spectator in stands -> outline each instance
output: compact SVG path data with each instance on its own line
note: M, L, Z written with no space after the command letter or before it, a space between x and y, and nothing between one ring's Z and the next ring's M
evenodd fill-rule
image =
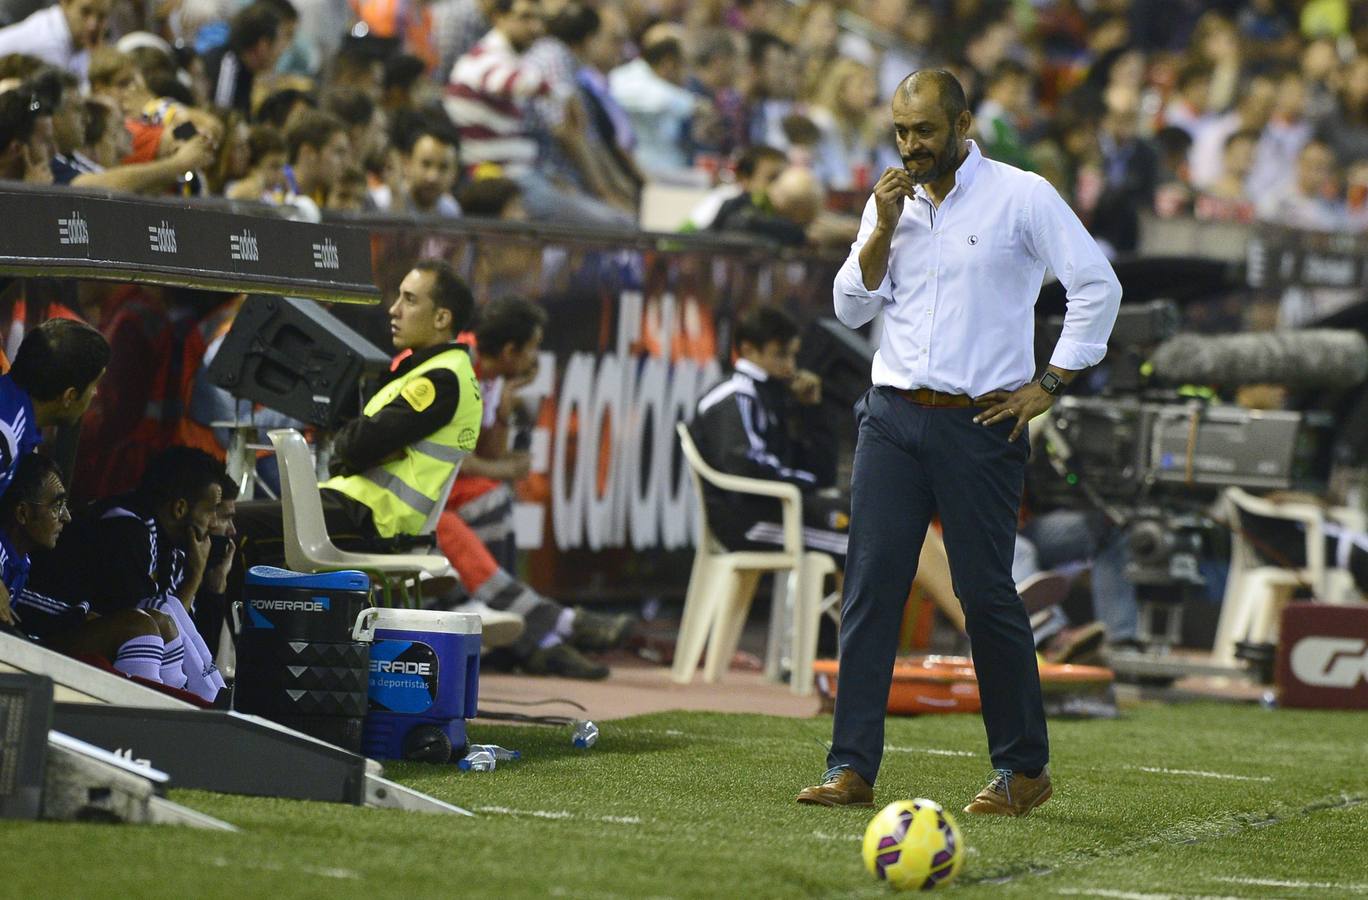
M1253 162L1255 147L1259 138L1258 131L1247 130L1235 132L1227 138L1221 176L1197 197L1194 213L1198 219L1222 221L1253 222L1255 214L1254 206L1244 187Z
M609 74L609 83L613 98L629 115L637 141L634 157L638 166L648 174L666 174L688 168L689 161L685 153L686 126L699 104L698 97L682 86L685 73L683 46L674 38L662 38L644 47L640 57L617 68Z
M90 92L94 97L106 99L115 104L125 117L140 116L145 104L153 99L140 72L129 56L111 47L99 47L92 55L89 71Z
M1108 89L1105 98L1107 108L1098 137L1102 158L1103 189L1094 212L1092 232L1109 255L1131 253L1139 244L1139 211L1151 208L1159 175L1159 156L1151 144L1138 135L1140 99L1135 91L1117 86Z
M810 118L821 132L812 167L827 189L840 191L859 190L869 186L877 161L877 149L886 139L886 133L874 112L877 101L877 86L874 73L869 67L849 59L840 59L833 64L826 79L812 98Z
M52 122L50 111L43 108L41 99L27 82L14 89L0 93L0 179L49 186L52 182L51 160L52 152Z
M425 105L425 98L421 96L426 83L424 77L426 67L423 59L407 54L397 54L385 59L380 106L386 114L392 114L402 111L413 111Z
M974 123L981 150L985 156L1032 172L1034 167L1020 127L1033 104L1030 73L1020 62L1005 58L991 73L985 86L984 99L976 111Z
M88 409L109 361L109 345L100 333L85 323L69 319L50 319L41 323L24 337L8 373L0 376L0 446L0 493L4 492L20 459L41 442L40 429L53 425L74 424Z
M83 137L82 152L99 165L108 168L115 165L131 150L131 138L122 124L122 114L112 102L103 98L93 97L84 101L86 126Z
M0 628L17 631L30 639L74 656L99 656L110 661L117 671L160 683L165 646L164 630L176 639L175 625L164 615L130 608L104 616L89 617L89 603L68 604L36 593L29 586L32 553L53 550L70 517L66 490L58 467L50 458L35 452L21 458L8 491L0 499L0 610Z
M530 470L530 454L524 449L510 449L510 437L523 414L517 392L535 378L546 316L538 306L519 298L508 298L486 306L476 333L481 394L485 403L479 443L462 467L437 528L437 544L456 569L476 611L484 607L520 615L526 629L509 651L518 667L530 673L590 679L606 678L609 669L584 657L580 651L603 651L619 646L626 637L631 618L598 614L581 608L568 609L543 596L511 574L516 563L511 482L523 479Z
M754 31L749 34L747 54L749 69L744 83L748 86L745 95L748 139L750 143L761 143L785 149L788 143L784 134L782 124L784 117L795 111L795 100L802 82L796 55L790 44L768 31Z
M577 59L577 67L574 75L578 96L587 120L586 129L590 156L598 163L608 191L619 200L634 207L645 179L631 154L637 143L629 115L612 96L607 74L619 66L626 37L624 20L619 10L605 5L600 11L584 5L576 17L557 16L552 25Z
M811 170L791 165L777 176L765 192L744 193L724 203L711 227L712 230L742 232L793 247L803 246L808 240L807 228L815 221L821 209L823 196L820 184Z
M705 102L696 107L687 132L691 159L701 154L726 159L748 144L744 103L735 85L738 72L739 52L733 36L726 31L713 31L701 35L693 52L693 62L683 86ZM821 4L809 4L805 10Z
M1257 75L1250 78L1244 83L1235 109L1219 117L1195 139L1190 155L1192 179L1197 187L1206 188L1221 177L1226 143L1233 133L1249 130L1261 135L1271 115L1276 94L1275 80L1267 76Z
M964 44L962 62L955 69L968 79L964 84L970 109L977 109L985 97L988 83L1000 63L1007 59L1017 39L1016 27L1008 17L1001 17L984 25L975 24ZM959 23L967 26L967 21Z
M281 39L283 20L275 4L262 0L240 10L232 19L227 44L206 56L206 69L211 85L210 101L214 106L234 108L249 116L252 112L253 92L257 77L272 73L283 49Z
M105 617L130 608L162 613L175 624L177 636L165 644L161 673L163 683L185 688L211 703L225 685L190 617L204 575L210 547L209 530L221 499L223 465L205 452L185 447L171 447L152 458L135 492L102 500L64 530L53 551L34 555L30 583L33 592L69 604L89 603L92 611Z
M577 190L556 185L537 170L537 142L528 130L527 107L532 98L551 94L552 83L545 74L527 63L523 56L545 29L536 0L491 0L493 28L452 69L445 104L447 112L460 131L463 164L472 169L488 164L498 165L503 175L519 182L528 210L536 217L563 224L584 223L627 226L634 218Z
M715 223L722 208L729 201L745 194L765 196L770 184L785 169L786 159L784 153L775 148L764 145L750 147L742 153L736 164L733 182L720 184L712 190L695 206L683 230L688 231L708 230Z
M370 95L356 88L344 88L330 91L323 96L321 105L323 110L336 116L347 126L349 142L354 162L365 165L382 158L388 144L386 129L386 118Z
M359 88L378 102L381 98L384 73L383 52L375 46L376 40L372 38L356 38L346 37L329 66L327 82L332 89L351 87Z
M79 84L71 74L53 75L55 93L58 98L53 117L53 133L55 149L50 165L55 184L86 188L97 188L147 194L164 193L179 183L187 171L201 171L214 162L214 143L209 135L196 134L188 139L173 139L168 155L150 162L104 167L80 152L86 129L84 104L79 93Z
M278 129L268 126L257 125L250 128L248 140L248 172L245 177L227 187L225 195L228 199L276 204L282 200L287 189L286 170L288 154L288 145Z
M1272 113L1263 130L1260 141L1256 148L1255 161L1250 175L1248 190L1252 196L1259 197L1277 192L1293 180L1301 150L1312 137L1312 125L1305 117L1305 85L1302 76L1295 70L1288 70L1278 79Z
M395 198L391 210L451 218L461 215L461 208L452 194L457 177L459 164L456 132L446 121L427 116L421 125L405 134L405 143L398 148L402 156L403 176L405 195Z
M28 54L62 70L71 72L83 81L87 78L91 52L103 39L112 0L59 0L53 4L34 13L19 23L0 29L0 56L15 53Z
M1231 109L1236 103L1243 70L1243 50L1238 32L1233 22L1216 10L1204 14L1199 20L1192 34L1190 60L1206 67L1210 73L1210 86L1204 105L1211 114L1220 115Z
M473 181L462 188L459 201L461 208L466 215L512 221L527 221L527 215L521 201L521 191L516 182L505 178L489 178Z
M1340 163L1344 166L1361 159L1368 159L1368 54L1361 54L1354 58L1342 75L1339 87L1338 102L1335 113L1323 120L1316 135L1332 146Z
M1309 42L1303 49L1300 61L1300 69L1306 90L1304 116L1316 127L1336 115L1338 105L1335 86L1339 79L1342 62L1334 40L1322 38Z
M1304 145L1298 157L1294 179L1279 189L1259 198L1255 203L1259 219L1287 227L1334 233L1347 225L1345 206L1339 195L1339 170L1332 148L1325 142L1313 139Z
M1174 94L1163 111L1162 118L1164 125L1181 128L1195 141L1205 129L1211 127L1214 123L1208 107L1211 94L1211 70L1203 63L1188 63L1179 70L1176 81Z
M286 134L289 156L287 175L290 191L286 202L298 208L305 220L317 222L321 219L320 207L324 203L337 175L349 163L351 149L344 124L334 116L316 111L301 113Z
M290 87L275 91L268 95L257 105L254 119L257 123L270 126L284 132L293 125L299 115L308 110L317 109L317 102L313 95L298 88ZM337 90L350 91L355 89L345 88Z
M370 199L366 172L359 166L351 165L340 172L328 194L325 207L329 210L352 212L359 212L370 208Z

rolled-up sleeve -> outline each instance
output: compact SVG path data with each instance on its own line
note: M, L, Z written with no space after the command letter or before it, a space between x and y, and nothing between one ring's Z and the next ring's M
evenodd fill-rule
M865 206L857 236L847 259L835 277L833 291L835 314L842 323L851 328L862 326L874 318L884 304L893 302L891 275L887 274L874 292L865 289L859 254L877 223L877 214L872 194ZM889 271L893 270L891 253Z
M1027 233L1033 251L1053 272L1066 289L1067 306L1063 328L1050 360L1051 365L1067 370L1080 370L1096 365L1104 358L1121 299L1122 290L1114 271L1095 241L1074 213L1049 183L1041 179L1032 190L1027 209L1028 220Z

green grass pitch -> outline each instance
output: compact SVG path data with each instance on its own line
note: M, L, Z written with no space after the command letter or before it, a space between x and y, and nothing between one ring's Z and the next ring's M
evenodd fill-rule
M795 792L820 777L831 721L672 712L605 723L599 745L586 753L570 747L568 730L473 724L474 738L523 750L524 758L490 773L459 773L456 768L394 763L390 776L480 814L472 819L180 791L173 798L240 826L239 835L166 828L0 822L0 896L21 898L569 897L573 898L874 897L891 893L862 869L858 843L872 811L799 807ZM1368 715L1193 704L1131 707L1116 721L1052 721L1054 798L1024 821L957 815L970 849L963 874L946 893L959 897L1368 897ZM976 715L891 719L877 802L924 795L957 813L989 775L982 726Z

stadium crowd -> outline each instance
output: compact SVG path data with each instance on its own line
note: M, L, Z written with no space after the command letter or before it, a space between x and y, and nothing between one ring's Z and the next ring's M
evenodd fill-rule
M61 0L54 5L0 4L0 181L267 204L304 221L347 212L635 227L648 184L694 186L702 196L683 229L738 231L790 246L847 244L856 210L883 167L901 165L891 139L890 95L912 69L944 65L966 86L983 155L1038 172L1059 190L1111 256L1137 250L1141 212L1332 231L1368 229L1368 11L1345 0L1018 0L869 0L861 2L750 0L262 0L246 5L228 0ZM0 294L13 373L3 382L9 431L0 497L0 559L15 610L0 602L0 619L51 623L54 646L104 657L120 670L212 697L214 627L195 624L214 604L191 601L227 590L235 486L221 475L226 439L186 409L208 403L195 377L231 324L237 301L205 292L84 283L75 298L40 280L13 281ZM607 670L565 648L600 649L621 641L626 624L559 607L513 577L503 521L490 532L488 493L526 473L526 459L496 455L470 467L483 486L437 536L469 588L529 618L519 662L529 670L601 678ZM511 307L486 369L510 388L485 427L504 426L542 327L537 315ZM105 370L114 391L86 417L72 485L51 467L28 461L36 428L79 419ZM105 557L126 543L127 584L69 563L84 553ZM429 268L421 294L434 304L444 276ZM98 504L70 525L67 495ZM55 546L56 561L29 569L25 560ZM69 362L36 362L34 354L71 352Z
M1139 210L1245 222L1260 218L1311 229L1361 228L1368 220L1368 64L1365 13L1344 0L1229 0L1225 2L941 0L665 2L661 0L349 0L192 0L145 5L109 0L66 0L33 11L28 0L9 0L0 11L0 76L0 176L11 180L282 204L313 220L326 210L370 210L457 217L467 205L487 215L486 192L463 197L481 179L505 179L521 200L518 214L564 222L632 226L648 181L724 186L691 220L691 226L745 229L791 244L824 237L820 210L867 189L884 166L896 163L888 101L899 79L915 68L945 65L966 85L984 154L1039 172L1051 181L1114 254L1135 250ZM718 215L722 201L749 195L749 202Z

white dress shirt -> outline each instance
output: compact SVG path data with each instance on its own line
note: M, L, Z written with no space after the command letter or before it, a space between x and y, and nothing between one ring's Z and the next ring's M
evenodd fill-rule
M922 388L977 397L997 389L1015 390L1034 377L1034 307L1048 266L1066 288L1068 302L1063 331L1050 363L1067 371L1087 368L1102 360L1119 305L1122 290L1113 270L1096 243L1057 192L1041 177L983 157L974 141L969 141L968 155L956 173L956 182L937 210L920 184L906 201L892 238L887 276L873 293L865 289L858 255L878 221L873 197L867 202L855 243L834 282L835 315L848 327L859 327L884 312L880 345L873 360L872 383L900 388Z
M53 66L76 75L84 82L87 78L90 55L87 50L75 48L64 12L57 3L32 14L20 22L0 29L0 55L21 53L36 57Z

